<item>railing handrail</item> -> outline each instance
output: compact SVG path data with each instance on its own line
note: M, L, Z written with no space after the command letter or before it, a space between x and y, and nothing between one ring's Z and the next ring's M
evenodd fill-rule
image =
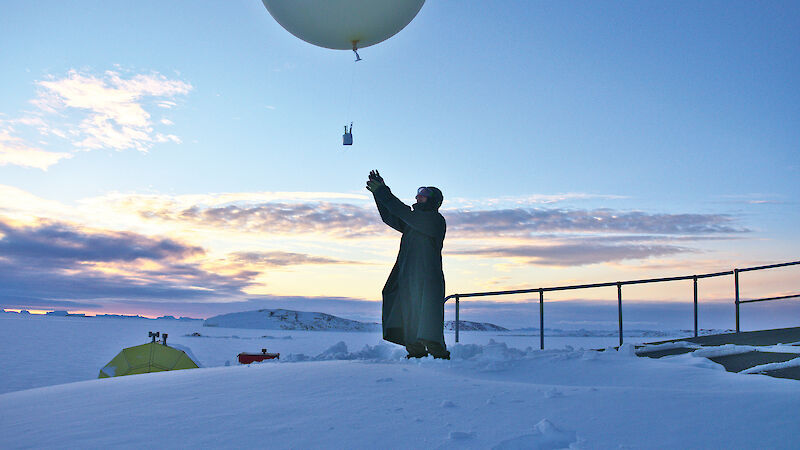
M768 301L779 300L794 298L800 298L800 294L794 294L790 295L765 298L764 298L745 300L740 300L739 303L748 303Z
M629 285L686 280L694 280L694 335L698 336L698 302L697 279L733 275L735 284L736 332L740 332L739 319L739 304L795 298L800 298L800 294L796 294L765 298L746 300L739 300L739 273L744 272L798 265L800 261L789 262L758 266L711 273L692 275L656 278L622 281L548 287L498 291L477 292L461 294L452 294L444 298L444 302L455 297L455 312L456 316L455 331L455 341L459 342L459 306L460 298L532 293L539 292L540 318L540 347L544 350L544 321L543 314L544 292L594 288L616 286L618 297L619 337L620 346L623 342L622 299L622 286Z
M539 292L546 292L592 288L605 287L611 287L619 285L627 285L686 280L709 278L734 274L734 270L702 274L671 277L644 279L576 285L569 285L539 288L522 289L518 290L495 291L471 293L459 294L452 294L443 299L446 301L457 296L461 298L500 295L508 295ZM742 272L782 267L800 264L800 261L792 261L792 262L736 269L738 272Z

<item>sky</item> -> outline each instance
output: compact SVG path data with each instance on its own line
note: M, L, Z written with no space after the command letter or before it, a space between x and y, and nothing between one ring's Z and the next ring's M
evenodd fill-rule
M445 195L442 212L448 223L443 259L448 294L491 290L532 288L714 272L799 259L800 139L800 4L789 1L620 2L428 1L407 28L385 42L359 50L363 60L355 63L353 52L318 48L293 36L276 23L260 1L201 3L184 1L98 2L26 1L6 4L0 25L0 308L200 317L266 307L321 311L363 320L379 321L381 289L395 259L400 236L381 223L365 183L369 170L378 169L397 197L411 204L417 186L438 186ZM506 324L539 323L528 296L485 298L460 318L479 321L488 316ZM798 266L742 275L742 298L788 295L798 290ZM690 312L691 282L625 288L626 302L669 302ZM616 300L615 288L552 293L547 300L589 305ZM701 282L700 296L703 302L732 302L734 281L728 277ZM354 146L341 146L342 127L353 123Z

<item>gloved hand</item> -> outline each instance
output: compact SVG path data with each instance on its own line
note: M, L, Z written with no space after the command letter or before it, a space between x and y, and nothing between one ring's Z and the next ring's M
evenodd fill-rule
M374 170L370 172L366 187L369 191L374 192L381 187L385 185L384 181L377 170Z
M369 179L371 180L375 180L385 184L383 179L377 170L372 170L371 172L370 170Z

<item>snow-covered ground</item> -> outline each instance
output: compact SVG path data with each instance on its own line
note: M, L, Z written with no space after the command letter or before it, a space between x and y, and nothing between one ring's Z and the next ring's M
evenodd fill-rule
M0 373L0 393L86 380L96 378L100 369L123 348L147 342L148 331L168 332L168 344L189 347L200 365L205 368L237 364L237 355L241 352L257 352L264 348L271 352L279 352L284 360L305 356L316 356L338 342L344 342L349 349L354 350L383 343L380 331L365 332L351 331L318 331L208 327L201 321L154 320L130 318L103 318L0 314L0 361L4 369ZM601 348L618 345L618 337L611 331L554 330L545 337L546 349L567 348ZM538 330L501 332L460 332L460 343L485 345L491 339L504 342L514 348L539 347ZM636 343L667 339L663 333L634 332L635 336L626 337L626 342ZM455 345L453 332L445 332L447 346ZM251 326L246 320L242 326ZM392 348L402 348L386 343Z
M616 336L545 337L547 350L538 351L538 333L462 332L460 345L447 333L452 360L405 360L402 348L381 341L379 332L353 332L239 329L202 326L202 322L160 320L0 315L0 448L80 448L157 446L171 448L237 448L250 446L284 448L797 448L800 420L795 413L800 400L800 382L760 376L729 373L707 359L689 354L655 360L636 357L628 345L617 351L588 351L616 344ZM148 331L168 332L168 343L188 347L204 368L97 380L97 371L123 348L145 342ZM237 365L237 353L265 349L281 353L281 360L246 366ZM665 336L626 337L626 342L664 340Z

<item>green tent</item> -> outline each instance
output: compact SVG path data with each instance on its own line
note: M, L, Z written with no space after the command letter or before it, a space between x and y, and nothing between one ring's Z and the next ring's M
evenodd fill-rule
M183 351L170 347L162 343L153 342L124 349L100 370L98 378L103 378L163 371L198 368L197 364Z

